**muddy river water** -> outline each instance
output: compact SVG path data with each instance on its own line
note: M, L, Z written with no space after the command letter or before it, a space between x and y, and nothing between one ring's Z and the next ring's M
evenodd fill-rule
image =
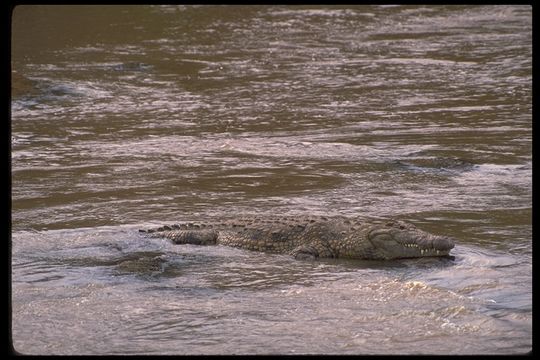
M516 354L532 350L532 10L529 6L18 6L12 15L11 186L11 321L13 349L24 354ZM394 261L295 260L286 255L274 255L218 246L174 245L164 240L142 236L137 229L180 221L250 213L259 215L342 215L406 220L427 231L456 238L453 259L405 259Z

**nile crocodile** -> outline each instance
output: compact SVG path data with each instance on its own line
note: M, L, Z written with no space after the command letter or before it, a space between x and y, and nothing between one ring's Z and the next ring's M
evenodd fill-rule
M169 238L174 244L223 245L258 251L291 255L298 259L333 258L366 259L386 259L440 256L447 256L454 245L453 240L447 237L434 235L423 231L409 223L396 220L383 221L375 220L352 219L341 217L256 217L247 216L228 220L178 224L140 231L154 237Z

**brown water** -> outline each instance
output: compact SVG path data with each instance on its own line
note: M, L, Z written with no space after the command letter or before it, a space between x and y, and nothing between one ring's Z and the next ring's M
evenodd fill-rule
M33 354L486 354L524 353L532 348L532 12L529 6L358 6L354 7L254 6L18 6L12 16L11 170L12 174L12 335L16 351ZM431 232L456 237L455 259L402 260L391 262L349 261L298 262L287 257L220 247L175 246L163 240L143 238L136 232L139 227L235 213L282 214L322 214L401 218Z

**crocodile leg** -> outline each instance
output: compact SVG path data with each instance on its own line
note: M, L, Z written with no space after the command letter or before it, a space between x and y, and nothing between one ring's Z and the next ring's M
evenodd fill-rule
M316 248L312 246L308 245L302 245L295 248L292 252L291 250L291 254L295 259L302 260L313 260L319 257L319 254Z
M315 242L305 245L301 245L292 250L290 253L295 259L304 260L313 260L317 258L330 258L335 257L333 253L320 242Z

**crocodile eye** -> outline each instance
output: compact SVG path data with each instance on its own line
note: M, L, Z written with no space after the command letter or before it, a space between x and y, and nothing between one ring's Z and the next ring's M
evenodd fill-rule
M399 227L400 230L404 230L405 228L405 226L401 225Z

